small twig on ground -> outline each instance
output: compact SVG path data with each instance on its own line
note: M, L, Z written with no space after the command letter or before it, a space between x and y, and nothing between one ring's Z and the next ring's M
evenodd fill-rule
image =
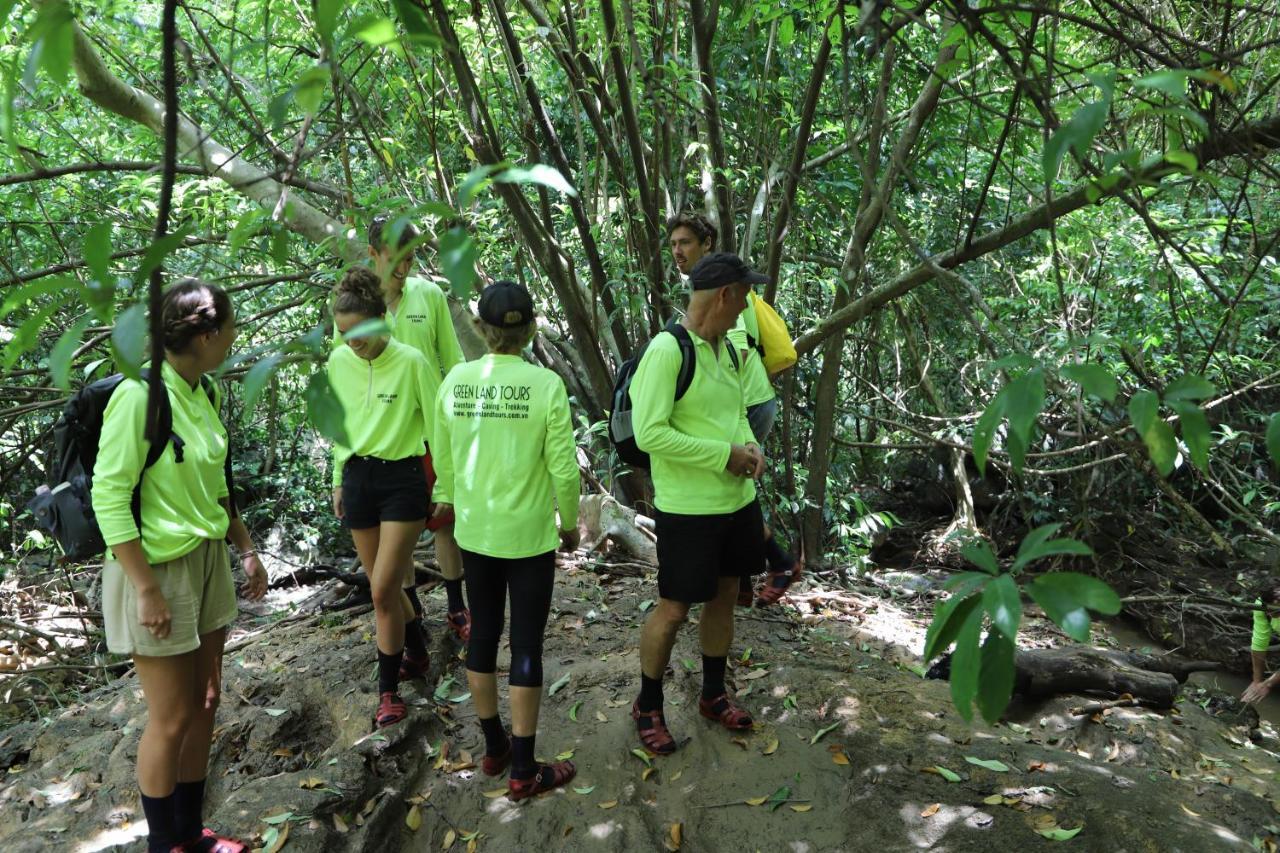
M744 799L736 801L697 806L696 808L707 809L735 806L752 805ZM775 804L779 805L795 803L808 803L812 801L808 799L788 799L780 801L769 800L760 805L771 805Z
M1073 716L1090 716L1113 708L1130 707L1139 707L1143 705L1141 700L1131 697L1108 702L1098 702L1072 708L1068 712Z

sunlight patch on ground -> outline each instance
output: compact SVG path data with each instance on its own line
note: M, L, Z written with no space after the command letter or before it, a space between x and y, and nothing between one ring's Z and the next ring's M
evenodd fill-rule
M74 848L74 853L93 853L113 847L128 845L135 840L146 837L147 831L147 825L144 820L134 823L115 828L104 830L88 840L82 842Z
M618 827L617 821L606 821L606 822L593 825L589 830L589 834L594 838L600 840L606 840Z

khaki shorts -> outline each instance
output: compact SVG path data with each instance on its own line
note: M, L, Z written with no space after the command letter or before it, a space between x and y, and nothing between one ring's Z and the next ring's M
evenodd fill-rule
M152 567L171 614L171 631L165 639L158 639L137 621L137 592L118 561L104 561L102 587L103 610L107 645L110 652L124 655L173 656L188 653L200 647L200 636L230 625L236 618L238 611L227 546L223 541L203 540L195 549L178 558Z

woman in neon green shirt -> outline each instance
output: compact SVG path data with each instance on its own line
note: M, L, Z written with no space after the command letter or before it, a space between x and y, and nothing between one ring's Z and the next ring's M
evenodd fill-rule
M143 469L150 444L145 434L148 387L140 381L123 380L112 394L105 411L93 477L92 504L109 553L103 567L102 600L108 650L132 656L147 707L147 721L137 751L137 774L151 851L194 850L238 853L245 845L204 828L202 810L209 752L220 690L221 661L227 628L238 614L226 540L235 543L247 581L243 594L252 600L264 596L267 578L248 531L233 509L223 468L230 445L214 400L206 392L201 377L221 365L236 337L234 311L226 292L215 286L188 278L165 291L161 305L164 357L153 360L170 403L173 426L165 450L152 467ZM140 510L136 518L131 505L135 487L140 485Z
M1274 583L1265 590L1257 602L1264 608L1253 611L1253 626L1251 648L1252 682L1242 695L1242 700L1247 703L1255 703L1265 698L1276 684L1280 682L1280 670L1272 674L1270 678L1264 678L1266 666L1266 655L1273 634L1280 634L1280 583Z
M430 498L422 465L437 380L433 378L421 353L381 333L365 334L355 327L382 319L386 310L377 275L365 267L350 267L335 289L333 313L336 327L349 344L331 351L327 367L329 382L343 409L346 441L334 443L333 503L335 513L351 531L356 550L370 582L376 621L379 705L373 721L380 728L399 722L408 712L397 691L402 672L409 678L425 674L430 663L419 622L401 585L405 564L411 564L412 551L427 519Z
M542 687L542 642L552 597L557 544L569 551L578 545L579 472L567 394L557 374L524 361L519 354L536 333L533 303L525 288L512 282L498 281L486 288L479 302L477 328L491 353L453 368L438 391L433 444L437 473L436 514L456 512L456 536L462 555L473 626L466 662L468 681L487 749L481 767L487 775L499 775L510 762L509 797L517 801L568 783L576 772L570 761L538 765L534 745ZM496 663L508 593L510 598L510 684L512 727L509 739L498 713Z

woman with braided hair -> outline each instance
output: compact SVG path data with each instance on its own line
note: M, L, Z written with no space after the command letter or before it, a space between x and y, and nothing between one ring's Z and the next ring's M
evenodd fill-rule
M220 690L222 656L227 628L238 614L226 539L235 544L247 581L242 593L251 600L264 596L267 578L247 529L236 514L224 468L229 450L228 434L218 415L219 395L205 374L222 364L236 337L234 311L227 293L214 285L188 278L165 291L162 304L163 356L152 361L151 370L159 370L172 413L172 428L158 462L145 468L150 442L145 436L148 390L143 381L124 380L112 394L105 411L93 481L92 505L108 551L103 570L103 611L108 650L132 656L147 706L147 722L138 747L137 776L147 823L149 852L240 853L246 846L204 828L202 813L207 766ZM136 487L140 496L139 507L132 506Z
M379 729L401 721L408 712L397 691L402 674L413 678L427 672L429 660L419 621L401 585L403 566L412 564L412 552L428 516L430 496L422 461L425 450L424 436L431 433L434 396L440 380L419 351L390 337L385 330L368 332L369 321L383 320L387 311L378 276L366 266L349 268L335 288L333 310L335 326L348 345L332 350L327 366L330 385L343 407L346 443L334 443L333 504L335 513L350 530L362 566L369 578L375 611L379 704L373 721Z

